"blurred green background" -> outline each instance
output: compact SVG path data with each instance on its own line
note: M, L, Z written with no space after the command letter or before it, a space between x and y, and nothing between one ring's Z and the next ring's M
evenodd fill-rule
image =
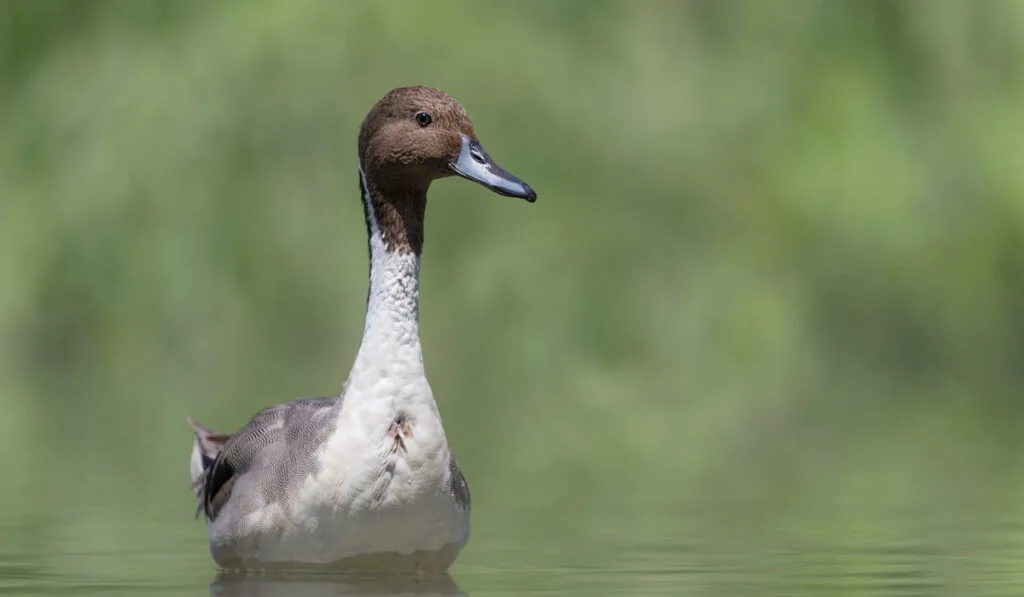
M946 588L980 580L1020 589L1024 525L1024 1L535 1L501 3L319 0L202 2L5 0L0 12L0 578L30 584L37 573L88 579L171 571L206 580L212 568L188 488L189 415L217 429L233 430L266 404L339 391L359 344L365 295L366 243L356 175L355 138L364 113L390 88L414 83L440 87L464 103L491 155L539 190L535 206L495 196L472 184L448 179L432 186L422 284L424 355L448 432L474 492L474 538L452 572L480 594L488 571L544 567L637 569L650 579L685 565L708 571L724 560L765 582L857 583L839 572L862 566L868 576ZM713 582L673 576L682 586Z

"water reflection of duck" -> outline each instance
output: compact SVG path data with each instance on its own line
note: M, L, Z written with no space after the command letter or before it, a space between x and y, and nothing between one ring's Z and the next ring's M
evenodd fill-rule
M450 596L467 596L447 574L423 577L409 576L393 576L287 575L266 574L254 575L242 573L221 572L210 586L210 597L318 597L354 595L403 596L413 597Z

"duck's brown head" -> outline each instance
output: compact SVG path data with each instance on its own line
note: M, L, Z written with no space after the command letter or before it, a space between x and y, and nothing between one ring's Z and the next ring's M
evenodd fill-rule
M499 194L535 201L536 194L530 186L495 163L479 142L467 112L460 103L446 93L429 87L415 86L394 89L382 98L371 110L362 124L359 137L359 158L368 183L386 196L403 192L425 192L431 180L456 175L478 183Z

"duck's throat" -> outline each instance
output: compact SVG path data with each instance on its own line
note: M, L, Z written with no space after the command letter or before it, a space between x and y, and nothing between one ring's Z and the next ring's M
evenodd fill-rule
M419 281L420 261L423 239L423 219L425 208L425 195L385 195L380 188L372 183L360 168L360 184L369 241L370 272L364 332L353 374L371 370L373 375L423 375L422 353L419 334Z

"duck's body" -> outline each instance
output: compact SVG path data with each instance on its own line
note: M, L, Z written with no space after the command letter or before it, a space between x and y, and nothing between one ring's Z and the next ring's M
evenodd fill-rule
M310 567L447 569L469 538L469 490L448 445L436 410L386 406L376 413L360 413L358 408L343 408L344 398L320 398L295 401L263 410L224 446L221 467L230 467L234 480L227 499L212 502L207 510L212 555L223 568L303 568ZM391 420L405 416L404 426L378 424L388 409L396 413Z
M343 391L339 396L292 401L262 410L234 435L217 434L197 424L191 466L199 507L208 519L211 553L222 568L386 568L447 570L469 538L470 493L450 447L425 373L419 336L418 289L427 185L434 179L455 172L501 193L535 199L532 189L494 164L478 144L462 106L445 94L425 87L395 89L377 104L364 123L360 135L360 188L366 217L370 252L370 280L363 340ZM419 132L436 120L435 131Z

